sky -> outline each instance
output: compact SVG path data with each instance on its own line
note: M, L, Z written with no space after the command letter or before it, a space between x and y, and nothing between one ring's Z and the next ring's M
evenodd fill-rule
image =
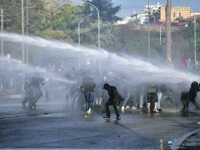
M136 13L142 12L144 10L144 6L148 4L148 0L112 0L112 3L117 6L117 5L121 5L121 9L119 13L117 15L121 17L127 17L132 15ZM190 6L193 13L194 12L199 11L200 13L200 0L172 0L173 4L173 6ZM151 5L155 5L159 2L161 4L166 5L167 1L168 0L149 0L149 4ZM75 3L80 4L81 2L81 0L75 0Z

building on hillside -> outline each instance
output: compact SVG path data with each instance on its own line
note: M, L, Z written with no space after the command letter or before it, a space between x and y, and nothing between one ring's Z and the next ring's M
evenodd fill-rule
M157 5L146 5L144 9L144 12L147 14L149 14L149 22L152 23L158 22L158 21L160 18L160 10L161 6L159 2L158 1ZM148 23L148 19L147 17L147 21ZM148 15L147 16L148 18Z
M143 24L147 24L148 22L148 13L143 12L141 13L140 13L136 15L135 14L135 19L132 19L132 22L129 23ZM134 16L131 17L134 18Z
M192 12L191 15L192 16L185 19L183 20L186 22L193 22L195 17L197 18L195 19L200 19L200 12Z
M147 5L144 7L144 11L140 13L135 14L130 17L128 17L122 21L119 21L115 24L126 24L130 23L139 24L147 24L149 20L148 13L149 10L150 18L150 22L156 22L156 20L159 20L160 8L161 6L158 2L157 5Z
M141 13L140 13L133 15L130 17L125 18L124 20L118 21L114 24L116 25L129 24L147 24L148 22L148 14L143 12Z
M149 13L147 12L149 11L150 16L156 14L154 13L159 13L160 11L161 6L159 2L158 1L157 5L146 5L144 9L144 13L145 12Z
M160 5L159 3L156 5L147 5L144 7L144 11L140 13L135 14L130 17L127 17L125 20L117 22L116 24L126 24L130 23L134 24L147 24L148 22L153 23L166 22L166 6ZM176 22L178 22L178 19L182 19L184 20L188 18L189 18L195 14L197 15L200 14L200 12L191 13L191 8L188 6L174 6L176 7L172 7L171 17L171 21L175 23ZM149 18L148 15L148 11L149 13Z
M120 25L127 24L131 22L132 22L132 17L126 17L125 19L117 21L115 24L116 25Z
M200 16L200 12L191 12L191 16Z
M177 22L176 19L181 18L185 19L191 17L191 8L188 6L182 6L184 7L180 6L175 6L177 7L172 7L171 16L171 21L173 22ZM166 8L165 6L161 6L160 11L160 20L158 21L162 22L165 22L166 18Z

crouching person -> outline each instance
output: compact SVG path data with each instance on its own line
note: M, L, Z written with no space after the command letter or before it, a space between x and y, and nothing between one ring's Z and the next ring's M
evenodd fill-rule
M116 115L116 119L119 120L121 119L120 116L119 112L118 107L119 106L121 101L123 101L123 100L122 96L118 93L117 88L114 86L112 86L107 83L105 83L103 89L107 90L107 91L109 95L109 100L105 103L106 111L106 116L103 117L106 118L110 118L110 111L109 106L112 105L113 105L114 110Z
M31 97L29 103L29 109L36 109L36 103L42 95L41 85L45 84L43 83L44 79L37 77L33 77L31 81L32 96Z
M31 83L30 79L27 77L26 77L24 85L25 96L23 100L21 102L23 106L24 108L25 106L25 104L29 101L32 96Z
M198 82L194 81L195 82L192 82L189 92L189 98L192 103L197 107L195 108L199 110L200 109L200 105L197 103L195 98L196 98L198 90L199 92L200 90L200 84L199 86Z
M197 107L195 108L199 110L200 109L200 105L197 103L195 99L197 95L197 92L200 91L200 85L199 87L198 82L194 81L191 83L191 86L189 92L182 92L181 95L181 101L183 105L183 110L182 108L183 115L188 115L189 109L189 103L190 101Z

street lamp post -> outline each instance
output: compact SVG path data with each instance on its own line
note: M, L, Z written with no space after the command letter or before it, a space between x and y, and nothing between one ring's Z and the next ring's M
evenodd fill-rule
M1 33L3 33L4 28L3 24L4 20L3 13L3 9L1 9ZM1 55L3 58L4 52L4 48L3 43L4 45L3 40L3 38L1 38Z
M166 44L167 56L167 60L170 59L171 59L172 42L171 35L171 20L172 6L172 0L167 0L166 16Z
M100 49L100 14L98 8L93 4L89 2L83 1L86 3L93 6L97 11L98 15L98 49Z
M149 4L149 0L148 1L148 57L150 61L150 17Z
M78 44L80 45L80 25L83 20L92 15L93 14L90 14L81 19L79 23L78 24L78 42L79 40Z
M194 15L194 59L196 65L196 15Z
M80 25L83 20L92 15L93 14L90 14L81 19L79 23L78 24L78 43L80 47ZM80 51L79 53L79 71L80 69Z
M21 0L21 9L22 23L22 34L24 37L24 0ZM22 44L22 61L24 64L24 58L25 60L24 55L24 41Z
M164 24L163 22L160 27L160 46L161 44L161 40L162 32L162 28Z
M28 37L29 29L28 30L29 23L29 17L28 19L29 15L29 11L28 7L29 5L28 4L28 0L27 0L27 4L26 11L27 11L26 18L26 23L27 35ZM29 64L29 56L28 58L29 54L29 47L27 43L26 48L26 52L27 64Z

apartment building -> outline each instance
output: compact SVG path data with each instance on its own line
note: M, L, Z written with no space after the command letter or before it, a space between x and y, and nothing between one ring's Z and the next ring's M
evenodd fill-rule
M182 18L181 17L184 19L191 17L191 8L188 6L175 6L177 7L172 7L171 16L171 20L172 22L176 22L177 17L178 18ZM158 21L162 22L165 22L166 16L166 8L165 6L161 6L160 9L160 20Z

